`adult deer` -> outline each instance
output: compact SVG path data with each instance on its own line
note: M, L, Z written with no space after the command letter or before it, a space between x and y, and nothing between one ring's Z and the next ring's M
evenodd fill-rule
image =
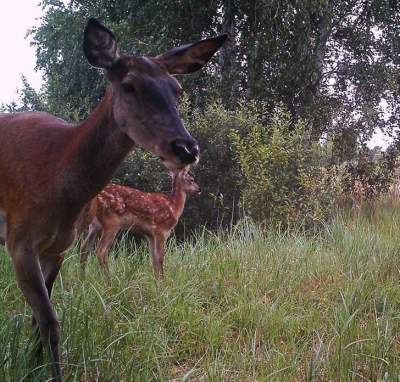
M227 36L211 38L173 49L154 58L129 55L120 53L113 33L94 19L90 19L84 31L84 53L90 64L104 70L110 84L103 99L86 120L75 126L49 114L32 112L0 115L0 212L2 225L0 231L10 253L18 284L33 312L33 327L39 330L41 343L49 346L54 379L62 381L59 351L59 325L50 300L52 286L59 272L63 259L63 252L74 240L75 223L83 207L107 184L116 168L136 143L159 156L168 168L181 168L198 160L199 150L197 143L186 130L179 116L176 105L180 90L179 83L171 75L190 73L201 68L221 46ZM38 344L38 356L42 351L42 346Z
M104 190L93 199L88 212L90 217L89 233L82 245L81 252L81 265L85 265L89 252L94 246L97 236L102 235L95 251L100 263L108 272L108 252L117 233L122 229L129 230L145 237L148 242L152 256L154 272L157 278L163 277L163 266L165 250L165 243L178 222L183 212L187 194L200 194L200 188L188 173L189 167L172 173L172 190L170 195L162 193L145 193L130 187L114 184L107 185Z

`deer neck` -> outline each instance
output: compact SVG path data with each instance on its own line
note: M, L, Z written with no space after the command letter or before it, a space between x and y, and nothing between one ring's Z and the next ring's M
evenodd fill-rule
M175 218L179 220L180 216L182 215L186 200L186 193L183 188L177 180L176 177L173 181L172 189L171 193L170 198L173 204Z
M133 147L134 143L128 136L119 129L115 122L113 115L113 98L112 89L109 88L100 103L84 122L83 122L74 130L72 139L69 144L64 157L65 168L68 175L65 187L73 201L79 207L85 204L95 196L110 180L114 172L129 152Z

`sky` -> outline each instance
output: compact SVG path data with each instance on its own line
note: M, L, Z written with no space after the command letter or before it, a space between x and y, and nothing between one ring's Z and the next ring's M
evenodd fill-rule
M35 89L39 89L42 82L42 75L34 70L35 64L35 51L34 47L30 46L30 39L26 37L27 30L33 26L40 24L40 19L42 11L38 4L38 0L1 0L0 7L0 41L2 53L2 59L0 65L0 104L8 103L18 98L17 89L21 87L21 74L27 78L29 84ZM377 145L386 148L389 143L382 133L378 132L373 137L369 143L371 148Z
M0 104L7 103L17 98L16 90L21 86L21 75L25 75L30 83L35 89L39 88L42 81L42 75L34 70L35 64L35 48L30 46L30 40L25 38L28 29L41 22L37 19L43 14L41 8L37 5L38 1L34 0L1 0L0 7L0 45L2 50L0 65Z

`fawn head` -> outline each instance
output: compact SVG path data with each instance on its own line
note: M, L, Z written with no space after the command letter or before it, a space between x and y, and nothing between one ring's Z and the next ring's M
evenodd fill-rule
M195 181L194 179L189 173L190 166L187 166L182 169L178 171L174 171L170 172L170 176L172 177L174 185L176 186L180 186L183 191L190 194L195 194L199 195L201 194L201 190L199 186Z
M84 34L84 53L90 64L98 68L104 69L107 77L111 83L112 91L112 110L114 121L118 127L136 143L160 157L166 167L170 169L178 169L199 160L199 146L186 129L180 117L177 106L181 91L181 87L173 75L191 73L202 68L220 47L226 39L226 35L207 39L173 49L156 57L145 57L120 53L114 34L93 18L88 21Z

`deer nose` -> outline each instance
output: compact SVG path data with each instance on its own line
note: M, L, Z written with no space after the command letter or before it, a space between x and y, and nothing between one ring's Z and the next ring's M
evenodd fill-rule
M174 153L180 160L184 164L190 164L198 160L199 154L199 146L195 141L191 140L191 141L187 140L177 139L170 144Z

